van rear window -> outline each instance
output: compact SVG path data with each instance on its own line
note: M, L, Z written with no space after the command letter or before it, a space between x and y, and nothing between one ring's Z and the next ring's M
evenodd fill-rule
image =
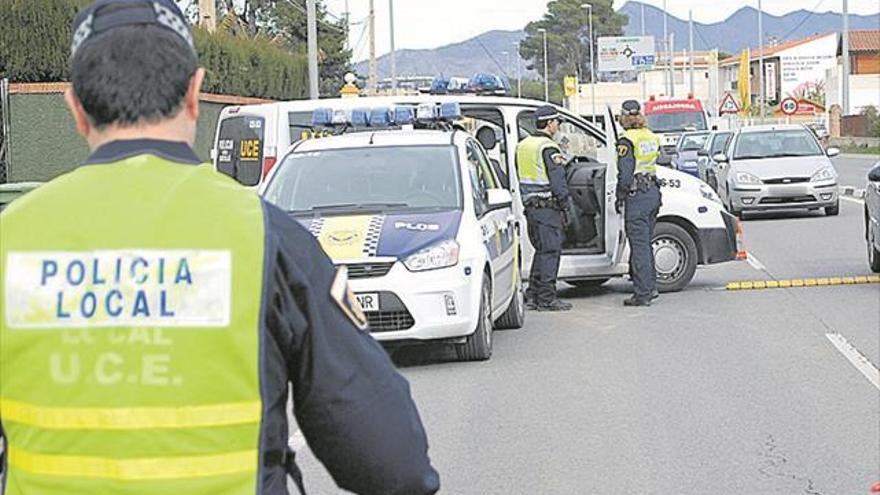
M223 120L220 124L219 136L217 146L217 170L232 177L245 186L254 186L260 183L264 151L264 121L263 117L245 116L235 116Z

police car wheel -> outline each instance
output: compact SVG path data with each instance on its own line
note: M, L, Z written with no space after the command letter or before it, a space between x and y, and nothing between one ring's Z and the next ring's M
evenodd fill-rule
M657 273L657 290L662 293L679 291L686 287L693 277L696 270L698 257L696 243L690 234L683 228L675 224L667 222L659 222L656 226L652 245L655 258L655 266Z
M496 329L519 329L524 325L525 315L525 310L524 291L522 285L522 280L520 268L518 266L514 275L515 279L514 293L506 310L496 322Z
M873 272L880 273L880 251L876 247L876 241L874 238L874 234L866 219L868 260L870 268Z
M488 275L484 274L480 298L480 307L476 330L467 338L465 343L458 346L456 350L459 359L465 361L471 361L486 360L490 358L492 353L492 334L493 328L491 314L491 303L492 299L491 292L491 286L488 277Z

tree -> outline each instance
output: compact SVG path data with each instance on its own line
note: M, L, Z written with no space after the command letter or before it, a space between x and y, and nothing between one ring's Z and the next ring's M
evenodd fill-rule
M564 75L577 75L582 81L588 79L590 73L588 12L581 4L588 3L592 5L593 14L593 38L594 42L601 36L618 36L623 34L623 28L627 22L627 16L613 11L612 0L553 0L548 3L547 11L541 20L530 22L525 28L526 36L518 47L520 55L531 62L529 69L536 70L543 75L543 34L537 30L544 28L547 32L548 70L550 79L553 85L561 85ZM597 48L594 44L594 54L597 54Z
M216 0L217 7L218 27L235 36L269 41L299 56L305 55L307 51L307 27L306 0L245 0L241 3L230 0ZM321 79L321 93L325 95L336 95L343 84L343 75L351 69L351 51L344 49L348 35L347 24L344 19L334 18L327 9L323 1L317 0L317 7L319 63Z

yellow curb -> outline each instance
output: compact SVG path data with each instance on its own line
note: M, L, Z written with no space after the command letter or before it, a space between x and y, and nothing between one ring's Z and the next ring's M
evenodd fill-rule
M743 282L740 285L742 290L743 289L752 289L753 287L753 283L751 282Z
M767 288L779 288L780 286L780 282L776 281L767 281L766 286L767 284Z
M803 287L805 284L804 280L800 279L796 279L791 281L791 286L794 287Z
M819 286L827 286L830 284L830 280L827 278L818 278L820 279L816 279L816 284Z
M842 283L846 285L853 284L855 283L855 278L853 277L844 277L840 280L842 280Z
M792 281L788 280L781 280L783 281L779 281L779 287L782 288L788 288L792 287Z
M738 290L741 288L741 284L738 282L734 282L727 284L726 289L729 290Z
M743 290L752 290L784 288L817 287L844 285L861 284L880 283L880 275L873 275L869 276L822 277L818 278L798 279L785 280L749 281L730 282L726 284L725 288L730 291Z
M869 283L880 283L880 276L868 276L867 278Z
M766 282L762 281L754 281L753 284L753 288L756 289L764 289L767 287Z
M841 285L842 283L842 278L838 277L834 277L830 278L830 284L833 285Z
M855 283L860 284L868 283L868 277L864 276L856 276L855 279Z

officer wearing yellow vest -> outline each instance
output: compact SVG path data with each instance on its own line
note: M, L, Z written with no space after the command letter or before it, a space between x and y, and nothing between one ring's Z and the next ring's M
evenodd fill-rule
M516 159L520 185L528 228L529 238L535 250L531 266L529 283L526 293L527 305L529 309L541 311L566 311L571 309L572 305L557 298L556 284L563 239L562 209L569 197L564 168L565 159L558 145L552 138L558 130L560 123L560 116L554 106L546 105L535 110L536 132L519 143L516 152Z
M81 11L75 21L71 60L72 89L65 95L78 129L93 152L84 165L11 204L0 217L0 416L7 452L1 465L7 494L97 494L288 495L288 475L303 488L288 442L288 386L292 385L294 414L306 441L340 487L361 494L429 494L439 490L439 478L428 458L426 436L407 383L394 368L383 349L366 333L366 320L348 288L345 271L336 271L313 237L288 216L199 160L193 150L203 69L199 68L189 28L173 0L99 0Z
M619 214L624 208L625 229L630 248L630 273L634 286L634 295L623 302L627 306L650 306L652 300L657 297L655 268L652 242L657 215L661 204L661 195L656 175L656 166L661 150L659 137L647 129L645 119L641 114L639 102L633 100L628 100L623 103L620 122L625 131L623 136L617 141L618 159L618 179L616 207Z

